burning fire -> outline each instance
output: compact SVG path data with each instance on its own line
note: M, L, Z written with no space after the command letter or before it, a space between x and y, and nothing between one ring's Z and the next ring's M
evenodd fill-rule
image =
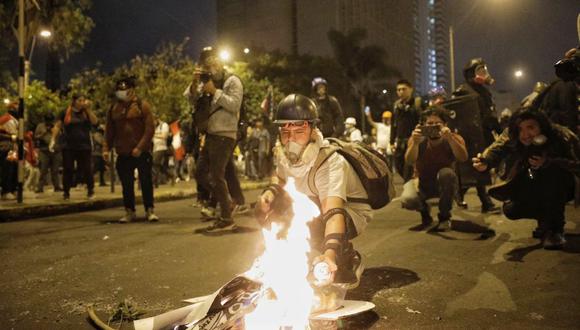
M293 179L290 179L286 187L288 193L293 200L294 217L287 228L273 221L270 230L266 229L262 230L265 248L263 253L254 263L252 267L245 275L263 283L263 293L257 303L256 309L251 313L245 316L245 323L246 329L277 329L281 328L306 329L309 323L309 317L314 300L314 292L307 279L310 269L308 254L310 250L309 240L310 232L307 224L320 214L319 209L307 196L298 192ZM287 230L287 234L281 238L280 232Z

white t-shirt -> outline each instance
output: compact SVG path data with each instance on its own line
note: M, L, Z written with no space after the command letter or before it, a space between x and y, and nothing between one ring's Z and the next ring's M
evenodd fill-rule
M169 135L169 126L168 124L164 122L160 122L155 129L155 133L153 139L153 152L162 151L168 150L167 149L167 139Z
M377 131L377 148L387 149L387 154L391 154L390 147L389 149L391 127L390 125L388 126L383 123L376 123L375 127Z
M317 197L309 188L308 183L308 174L302 177L295 177L296 187L298 191L308 196L317 198L321 201L329 197L339 197L345 201L345 208L353 220L355 226L358 234L362 233L372 218L372 210L369 204L348 202L346 197L364 199L368 198L366 191L356 173L347 160L337 153L333 153L321 166L315 176L315 185L319 193ZM277 167L277 175L286 181L290 173L286 169L281 165Z
M350 142L362 142L363 140L361 132L359 129L354 129L350 134L349 139L350 137Z

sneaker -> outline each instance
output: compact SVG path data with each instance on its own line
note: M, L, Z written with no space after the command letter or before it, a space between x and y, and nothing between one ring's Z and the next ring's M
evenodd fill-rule
M244 204L240 205L238 204L234 204L234 206L232 210L232 215L241 215L249 213L251 211L249 207L248 206Z
M494 204L492 203L493 204L488 204L482 205L481 209L481 213L495 213L500 211L500 208Z
M437 226L437 230L442 232L446 232L451 230L452 228L451 221L449 220L440 220Z
M146 210L146 218L148 221L153 222L159 221L159 217L158 216L154 214L154 209L152 208L150 208Z
M546 230L542 228L538 227L537 228L533 230L532 235L533 238L539 239L543 239L546 234Z
M362 258L359 252L353 249L345 253L344 260L345 260L343 265L339 267L339 269L335 275L335 283L340 285L346 289L353 289L359 286L361 277L364 270L364 266L362 262Z
M135 211L134 211L130 209L126 209L125 212L125 216L124 216L118 220L120 224L121 223L127 223L135 220L136 218Z
M235 222L230 218L231 219L218 218L212 225L208 226L205 230L207 232L211 232L228 230L232 230L236 228Z
M64 192L63 194L63 198L66 202L66 200L70 200L70 193L66 192Z
M202 217L207 218L215 218L216 216L216 212L215 208L209 207L202 207L201 212Z
M543 244L544 249L549 250L562 250L566 241L562 232L553 232L549 231L551 232L546 233L545 238Z

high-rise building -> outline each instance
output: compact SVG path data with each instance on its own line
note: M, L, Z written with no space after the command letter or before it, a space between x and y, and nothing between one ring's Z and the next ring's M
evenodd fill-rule
M426 93L431 89L439 86L444 87L449 93L451 87L449 83L449 39L448 24L446 18L446 0L415 0L414 16L415 20L415 79L416 89L422 93Z
M289 53L329 56L334 55L326 33L332 28L344 33L354 28L364 28L367 32L366 46L371 44L383 47L389 56L388 62L400 70L403 77L412 80L415 76L415 52L416 44L414 38L416 31L413 16L413 2L396 0L278 0L217 0L217 20L218 42L233 47L257 47L269 50L279 50Z

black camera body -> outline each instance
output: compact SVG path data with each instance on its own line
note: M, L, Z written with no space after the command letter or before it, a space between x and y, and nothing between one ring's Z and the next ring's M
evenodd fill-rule
M212 73L210 72L202 72L200 75L200 81L205 84L206 83L208 83L211 79L212 81Z
M439 125L422 125L418 128L420 128L421 132L422 135L428 138L436 138L440 136L441 126Z
M560 60L554 65L555 71L556 76L565 81L575 81L580 82L580 50L576 50L576 53L569 58L567 58Z

